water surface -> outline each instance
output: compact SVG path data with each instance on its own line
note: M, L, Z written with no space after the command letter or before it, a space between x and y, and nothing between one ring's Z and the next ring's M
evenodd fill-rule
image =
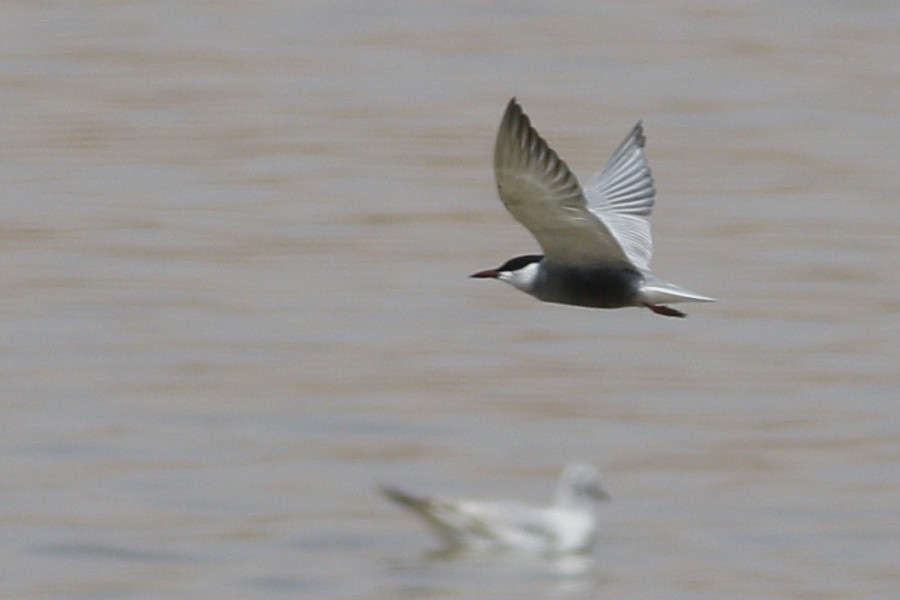
M636 3L321 2L203 3L154 2L8 3L1 9L0 187L0 378L3 401L0 578L15 598L895 598L900 592L900 413L897 141L900 137L900 12L893 2L693 2ZM688 320L665 319L642 310L596 311L541 304L501 284L466 279L468 274L537 248L497 201L491 170L492 140L504 106L513 94L583 181L600 166L637 119L643 119L659 195L654 224L656 273L721 301L686 307ZM547 501L561 465L575 458L599 467L614 500L599 509L603 531L591 557L549 562L518 557L438 558L425 529L373 492L379 480L426 491Z

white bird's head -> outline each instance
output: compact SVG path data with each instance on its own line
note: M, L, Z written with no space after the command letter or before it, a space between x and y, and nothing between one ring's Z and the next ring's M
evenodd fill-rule
M507 283L526 293L530 293L534 290L540 268L540 264L544 257L540 255L525 255L508 260L498 268L480 271L470 276L474 278L493 278Z
M556 494L556 505L564 505L583 504L593 501L610 499L609 495L601 484L599 472L591 465L583 463L572 463L565 468L560 478Z

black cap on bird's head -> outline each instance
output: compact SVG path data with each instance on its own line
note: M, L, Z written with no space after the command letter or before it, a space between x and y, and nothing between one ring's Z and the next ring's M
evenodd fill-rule
M525 255L513 258L507 261L502 265L495 269L491 269L480 271L471 275L472 278L498 278L501 272L515 272L533 263L539 262L545 258L541 255Z

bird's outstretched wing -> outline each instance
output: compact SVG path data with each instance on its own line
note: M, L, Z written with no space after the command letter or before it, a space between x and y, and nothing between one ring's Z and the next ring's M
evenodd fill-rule
M603 167L591 180L585 189L591 212L601 219L622 247L630 262L642 270L647 271L652 254L652 241L650 225L645 217L649 216L655 203L655 190L652 175L644 153L645 140L642 125L639 121Z
M565 264L576 265L580 264L629 263L630 259L621 242L614 234L599 212L591 211L576 177L533 127L514 97L508 104L497 134L494 157L495 176L500 197L507 209L539 242L548 260Z

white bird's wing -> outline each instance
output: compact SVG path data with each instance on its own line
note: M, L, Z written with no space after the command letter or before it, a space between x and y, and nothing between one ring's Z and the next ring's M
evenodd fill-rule
M455 503L436 498L414 495L399 489L388 486L380 486L381 491L392 501L411 510L421 518L438 536L448 547L453 548L465 546L471 543L474 532L484 529L478 521L459 509Z
M644 153L645 140L642 125L639 121L603 167L591 180L585 189L591 212L602 220L622 247L630 262L642 270L648 270L652 252L651 226L645 217L649 216L655 203L655 190L652 175Z
M468 521L467 533L472 536L502 547L513 549L535 551L547 551L555 548L557 544L557 535L553 525L547 518L545 509L521 505L510 502L460 500L455 502L449 500L445 505L454 507L458 515L464 515Z
M541 246L548 260L565 264L581 264L626 263L630 261L619 237L615 236L600 214L590 210L577 178L532 126L514 97L508 104L497 134L494 157L495 175L500 198L513 217L529 230Z
M429 498L417 496L393 488L382 486L382 490L390 499L411 510L424 520L449 548L472 547L490 547L533 552L579 552L585 550L594 535L596 524L593 516L585 511L563 509L558 507L544 508L533 507L511 502L494 501L454 500L433 497Z
M461 499L457 500L418 496L387 486L381 486L381 491L390 499L419 515L449 547L491 545L514 548L539 550L554 543L553 531L546 525L542 510L505 502L481 502Z

